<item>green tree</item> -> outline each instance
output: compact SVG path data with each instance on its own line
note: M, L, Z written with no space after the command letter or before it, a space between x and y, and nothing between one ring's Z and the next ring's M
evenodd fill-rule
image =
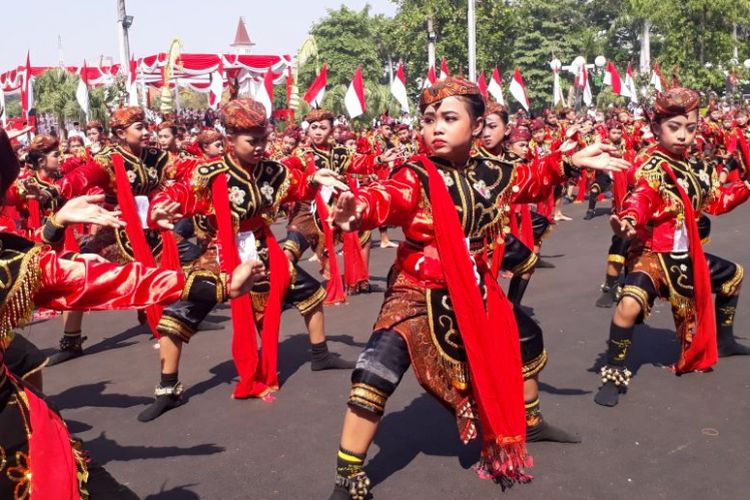
M328 64L328 86L348 85L357 67L362 66L364 80L380 82L383 77L383 62L379 56L376 35L376 22L370 14L370 9L368 5L359 12L343 6L338 10L328 10L328 15L310 29L310 33L315 36L318 47L318 56L310 58L300 70L298 77L301 89L306 89L313 81L317 72L324 62Z
M75 94L79 80L77 76L63 69L58 68L46 72L34 80L34 87L35 107L39 112L50 113L56 118L58 130L64 131L65 118L83 119L84 114L76 100Z

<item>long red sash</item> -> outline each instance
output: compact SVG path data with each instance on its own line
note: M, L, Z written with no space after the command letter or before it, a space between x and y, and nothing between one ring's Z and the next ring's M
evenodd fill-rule
M369 280L369 269L362 253L362 248L360 244L358 233L354 232L344 232L342 236L343 242L344 266L344 281L347 289L352 290L360 283ZM357 183L355 179L350 179L349 184L352 193L356 195L358 191Z
M260 352L262 362L258 362L257 332L251 297L247 295L232 299L231 304L233 329L232 344L232 354L240 379L233 393L233 397L239 399L264 396L271 389L277 389L279 385L277 369L279 331L283 300L290 283L289 261L268 226L263 226L263 232L269 253L270 285L269 296L264 313L261 335L262 348ZM236 243L228 194L229 188L225 174L218 174L212 182L213 203L218 227L219 252L221 268L225 272L230 273L239 265L240 261Z
M148 267L156 267L156 262L150 247L147 242L138 213L123 158L120 154L114 153L111 157L115 172L116 192L119 207L122 213L122 217L126 224L125 229L136 260ZM180 269L179 257L175 241L170 231L161 231L162 247L161 266L175 271ZM164 310L162 305L153 305L146 308L148 323L154 335L158 338L157 326Z
M486 264L482 270L487 291L487 311L484 306L481 292L475 277L475 269L465 243L464 233L452 199L442 177L433 163L424 155L412 159L422 163L427 171L436 242L448 289L468 358L474 396L478 406L484 442L481 465L483 472L501 480L525 482L531 479L523 470L533 462L527 454L525 444L525 419L519 335L512 308ZM493 259L493 267L499 264L502 252L499 248Z
M685 223L688 231L689 251L692 266L697 320L692 342L684 352L681 360L675 368L677 373L708 370L718 361L716 322L712 296L710 273L702 245L695 213L691 199L679 183L673 170L666 162L662 162L661 166L676 187L684 207Z
M29 196L27 199L27 204L29 213L28 222L28 227L30 231L30 236L34 241L39 242L40 240L39 228L41 227L41 211L39 202L37 198L33 196Z
M326 288L326 297L323 304L327 305L345 303L347 299L337 260L333 230L328 222L329 216L328 206L318 190L315 199L316 210L323 232L325 245L328 256L328 263L329 279ZM313 157L308 157L307 161L306 170L306 175L311 175L318 170Z
M68 431L62 419L50 409L48 405L30 390L24 388L24 394L28 402L31 428L31 435L28 441L31 473L31 491L33 500L80 500L76 465Z

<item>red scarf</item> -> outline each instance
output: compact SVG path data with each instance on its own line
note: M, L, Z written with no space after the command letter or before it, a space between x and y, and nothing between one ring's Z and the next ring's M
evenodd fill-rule
M269 298L264 312L261 336L262 347L260 364L258 362L257 331L251 297L246 294L231 300L233 330L232 343L232 354L240 379L233 393L233 397L239 399L264 396L268 391L279 387L277 368L279 331L283 300L290 283L289 261L268 226L264 225L263 231L269 254L270 282ZM218 174L212 182L213 203L218 227L218 238L221 267L224 272L231 273L240 263L232 220L232 216L228 194L229 189L226 175Z
M526 451L525 442L525 417L519 336L512 307L489 270L485 267L482 271L487 291L487 311L483 304L482 294L475 278L475 270L465 242L464 232L452 199L441 175L433 163L424 155L412 159L421 163L427 171L436 243L441 262L451 264L442 266L446 282L468 358L474 396L478 406L484 442L481 465L482 471L502 481L525 482L531 478L522 470L532 462ZM494 260L498 261L499 251Z
M136 260L147 267L156 267L156 262L143 230L128 177L123 158L119 153L113 153L111 157L115 172L116 192L119 207L126 225L125 230ZM162 244L161 267L173 270L180 270L179 256L175 240L170 231L161 231ZM157 330L157 326L162 315L163 305L153 305L146 308L148 323L153 333L157 338L160 336Z
M694 291L694 299L696 306L696 326L692 341L684 352L681 360L675 368L678 374L693 371L704 371L710 369L718 360L716 323L709 268L704 254L698 227L696 215L691 200L683 188L679 183L673 170L666 162L662 162L661 166L676 187L684 207L685 223L688 231L689 251L693 271Z
M531 215L531 209L529 204L526 203L522 204L513 204L512 207L510 221L511 233L519 239L527 248L532 249L534 248L534 242L533 227ZM520 224L518 220L520 215Z
M27 202L29 214L28 221L28 226L30 230L30 234L32 239L38 243L41 239L38 231L41 226L41 211L39 202L37 198L33 196L27 197Z
M369 271L367 263L362 254L362 247L360 244L358 232L344 232L342 235L343 242L344 264L344 279L347 289L352 290L360 283L365 282L369 280ZM349 185L352 192L356 197L358 189L356 180L351 179Z
M33 500L78 500L80 496L78 484L77 469L68 431L60 416L53 412L45 402L28 389L24 389L24 394L28 402L31 430L31 435L28 442L29 450L29 466L31 470L31 491Z
M326 250L328 257L329 273L330 277L326 287L326 297L324 301L326 305L345 303L347 299L338 265L333 231L328 221L329 217L329 212L328 207L318 190L315 199L316 210L323 231ZM306 171L307 175L311 175L318 170L312 155L308 157L308 162Z

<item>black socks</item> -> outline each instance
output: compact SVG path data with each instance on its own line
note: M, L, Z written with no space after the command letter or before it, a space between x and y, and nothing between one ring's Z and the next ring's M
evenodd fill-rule
M83 355L82 343L88 337L82 337L81 330L73 332L65 332L59 343L59 351L49 357L48 366L51 366L65 362Z
M618 280L619 276L612 276L607 273L604 283L601 288L602 293L595 303L596 306L602 308L611 308L614 304L616 300L617 288Z
M168 411L181 405L182 403L181 395L183 391L183 386L178 381L178 373L172 373L170 374L162 373L160 382L155 391L156 399L151 405L138 415L138 420L142 422L147 422L153 420Z
M619 400L619 394L625 391L631 373L625 367L625 362L628 350L632 342L634 327L621 327L612 322L610 326L610 332L608 344L607 361L607 366L602 368L602 374L603 384L598 391L594 399L596 403L605 406L615 406Z
M733 333L734 318L739 297L737 295L733 296L727 296L716 294L715 306L717 329L717 337L719 357L725 357L737 355L750 355L750 348L746 346L737 343Z
M538 397L532 401L525 403L526 417L526 440L529 442L539 442L543 441L565 443L580 443L581 439L577 436L555 427L547 423L542 417L540 407L539 399Z
M311 369L314 371L319 371L331 369L353 369L355 365L354 362L343 360L336 354L330 353L327 346L327 341L315 344L311 344L312 356Z
M369 492L370 482L363 469L363 465L366 455L355 453L340 447L337 454L337 461L335 486L329 500L347 500L351 499L364 500Z

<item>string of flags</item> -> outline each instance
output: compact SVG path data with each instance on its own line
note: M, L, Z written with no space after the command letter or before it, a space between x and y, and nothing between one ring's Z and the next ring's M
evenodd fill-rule
M604 73L603 84L611 89L612 93L627 98L633 103L638 103L638 93L635 83L632 65L629 63L623 80L613 61L607 61ZM357 67L345 96L345 107L350 119L365 114L367 108L362 69ZM483 96L492 99L502 105L506 105L504 94L504 84L499 69L494 67L488 79L484 71L480 72L476 82ZM588 107L594 103L591 88L589 70L592 66L584 63L565 67L574 74L573 84L581 93L582 100ZM390 88L391 94L404 112L409 112L410 108L406 85L407 82L403 63L398 63ZM509 95L525 110L530 111L531 104L525 83L520 68L516 67L508 86ZM327 66L324 65L302 99L311 107L321 107L327 84ZM437 81L447 79L451 74L447 60L442 57L438 72L434 66L430 66L421 84L421 89L432 87ZM550 65L553 71L553 105L557 105L565 102L560 82L561 63L553 61ZM649 83L659 92L668 87L662 75L658 64L654 64Z

